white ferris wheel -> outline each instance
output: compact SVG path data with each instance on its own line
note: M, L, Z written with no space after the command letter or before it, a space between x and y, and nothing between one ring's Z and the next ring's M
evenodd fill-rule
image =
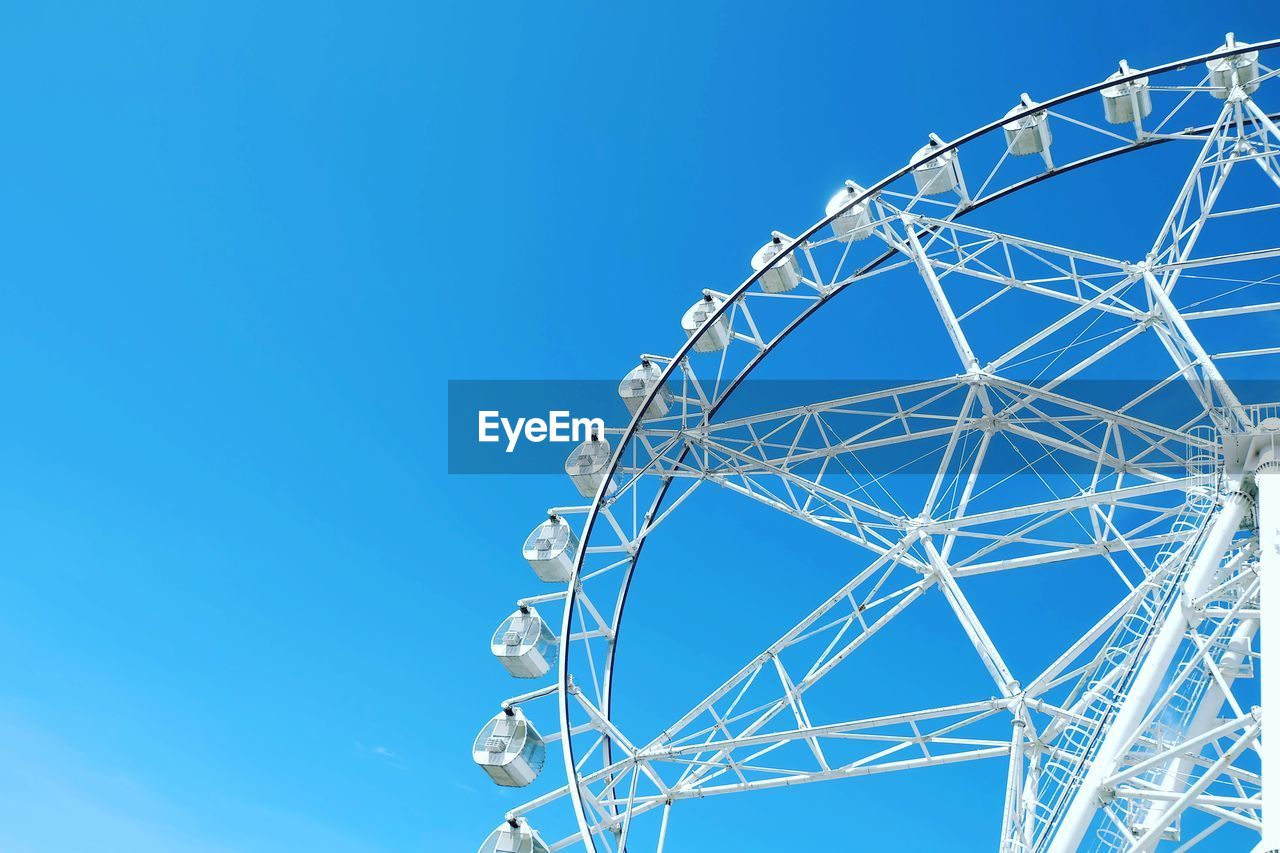
M902 168L869 186L848 182L827 204L824 217L795 237L776 231L750 261L754 273L737 287L704 290L680 320L686 339L671 355L646 354L618 387L632 419L577 447L564 467L580 498L559 500L523 544L531 589L492 637L492 652L520 685L474 741L474 759L499 786L540 786L485 839L480 853L679 850L680 823L710 797L750 796L767 815L769 790L976 762L998 764L1003 809L991 814L991 846L1003 851L1183 850L1231 836L1265 851L1280 849L1280 805L1264 821L1263 778L1280 780L1280 742L1263 749L1263 696L1280 696L1280 661L1261 656L1263 603L1280 600L1280 425L1280 351L1280 108L1276 40L1247 44L1230 35L1216 51L1139 71L1123 62L1105 81L1039 102L1024 94L1007 114L949 142L933 134ZM645 576L645 542L698 503L689 496L713 488L786 515L802 536L836 537L850 554L838 582L799 619L760 607L752 619L775 618L767 645L733 650L739 662L682 712L641 731L616 666L632 582ZM760 411L742 411L733 398L761 363L827 304L856 304L869 294L912 301L911 336L936 335L946 352L933 377ZM905 708L873 684L854 702L827 691L841 667L869 655L867 672L898 665L888 638L911 610L932 599L961 631L983 681L945 705ZM1017 672L968 590L979 576L989 591L1021 572L1080 572L1099 566L1109 579L1076 590L1103 614L1081 634L1061 639L1048 665ZM1159 203L1154 222L1126 216L1091 248L1039 235L1031 204L1047 184L1098 174L1116 189L1100 203L1125 209L1127 191ZM731 643L734 635L708 626L686 642Z

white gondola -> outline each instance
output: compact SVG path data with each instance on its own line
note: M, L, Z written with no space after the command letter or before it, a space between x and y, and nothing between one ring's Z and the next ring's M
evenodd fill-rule
M762 274L759 280L762 291L769 293L783 293L795 289L799 284L802 277L795 253L793 252ZM751 259L751 268L755 271L761 270L776 256L783 250L781 237L774 236L771 241L760 248Z
M837 239L842 242L858 241L869 237L872 233L871 218L868 204L865 200L856 204L832 221L831 226ZM830 216L847 205L854 198L862 194L864 190L850 180L844 188L836 193L828 202L825 209L826 216Z
M642 359L640 365L628 373L619 384L618 393L632 415L639 411L645 400L653 389L659 389L643 415L644 420L665 417L671 407L673 399L670 389L661 384L662 369L647 359Z
M1009 151L1013 156L1023 156L1042 153L1048 149L1052 142L1052 137L1049 127L1047 110L1040 110L1017 118L1013 118L1002 125ZM1038 106L1027 93L1022 93L1019 104L1008 112L1004 118L1010 118L1026 110Z
M1233 84L1233 72L1236 79L1246 93L1250 94L1258 90L1258 61L1259 53L1255 50L1228 57L1220 57L1208 60L1206 66L1210 73L1212 87L1211 94L1218 99L1227 99ZM1244 47L1249 47L1248 43L1236 41L1233 33L1228 33L1224 45L1213 52L1217 53Z
M565 470L581 495L587 498L594 498L605 478L605 473L611 454L611 445L603 438L593 434L591 439L581 444L572 451L565 464ZM616 484L610 483L608 490L612 491Z
M534 608L528 607L517 611L503 621L494 634L491 643L491 651L513 677L520 678L539 678L547 674L554 665L557 657L558 647L557 639L551 629Z
M943 143L937 135L931 134L929 143L914 154L909 162L918 192L923 195L934 195L956 189L959 184L959 166L957 152L953 149L928 162L922 162L936 153Z
M518 818L504 824L493 831L480 847L477 853L550 853L550 849L541 838L523 819Z
M545 762L546 750L544 741L532 724L517 707L497 715L482 728L473 745L473 760L484 769L496 784L507 787L525 787L537 778Z
M708 293L703 298L688 309L682 318L681 325L687 336L691 339L703 325L707 323L712 314L721 307L724 301ZM732 333L727 312L714 321L694 345L694 350L700 352L717 352L725 349L732 337Z
M1148 78L1144 76L1133 80L1105 87L1099 91L1103 100L1105 119L1112 124L1125 124L1133 122L1137 118L1145 118L1151 114L1152 104ZM1122 59L1119 64L1119 70L1111 75L1107 81L1116 80L1140 72L1129 67L1128 63Z
M523 556L541 580L550 583L565 583L571 576L579 545L579 540L568 523L561 517L552 515L548 520L537 526L527 538L523 546Z

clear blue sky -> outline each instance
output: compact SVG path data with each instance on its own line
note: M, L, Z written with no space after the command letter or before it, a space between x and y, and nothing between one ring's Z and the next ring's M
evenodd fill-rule
M121 3L12 4L0 29L3 188L0 192L4 478L0 479L0 849L7 851L471 851L517 797L493 789L468 759L469 739L512 686L487 653L487 634L531 583L515 549L544 508L567 493L559 478L447 477L443 433L446 379L621 376L640 352L673 348L677 316L699 287L734 285L769 228L801 229L846 176L869 181L899 165L931 129L950 137L1005 112L1023 89L1044 97L1104 77L1122 55L1138 66L1213 49L1228 28L1248 40L1277 35L1267 4L1173 3L970 4L662 3L637 4ZM789 841L796 850L866 827L865 849L989 849L999 812L945 786L1004 772L885 781L873 797L856 783L772 798L782 817L829 809L839 826L809 824ZM781 824L752 825L752 805L707 805L744 849L783 849ZM907 792L931 805L932 825L872 827L886 798ZM724 671L710 655L689 662L689 683ZM679 274L650 262L657 243L684 258ZM760 123L763 110L786 103L788 118ZM709 848L689 834L675 853Z

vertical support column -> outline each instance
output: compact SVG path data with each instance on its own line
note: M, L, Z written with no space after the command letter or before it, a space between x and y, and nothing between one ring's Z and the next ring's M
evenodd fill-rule
M1273 431L1254 439L1259 461L1255 476L1258 492L1257 514L1260 552L1261 626L1268 653L1262 656L1260 688L1263 709L1271 708L1273 714L1280 711L1280 434ZM1262 738L1260 752L1263 787L1263 815L1262 851L1280 851L1280 729L1271 736ZM1264 421L1264 428L1273 425Z
M1258 628L1258 620L1244 618L1233 633L1228 648L1218 663L1228 690L1232 685L1250 647L1251 641ZM1184 735L1184 740L1191 740L1204 734L1220 723L1219 716L1226 698L1223 686L1215 680L1208 685L1192 720ZM1189 753L1185 753L1171 760L1159 784L1161 790L1180 794L1187 786L1196 764L1196 758ZM1134 830L1140 838L1158 824L1174 802L1167 800L1152 800L1146 814Z
M1184 582L1181 597L1169 610L1119 710L1102 740L1084 777L1059 825L1050 848L1050 853L1071 853L1079 849L1099 807L1109 795L1102 783L1113 773L1139 733L1138 729L1172 663L1189 627L1188 615L1190 602L1204 593L1228 550L1250 500L1249 495L1237 490L1228 493L1212 521L1209 532Z

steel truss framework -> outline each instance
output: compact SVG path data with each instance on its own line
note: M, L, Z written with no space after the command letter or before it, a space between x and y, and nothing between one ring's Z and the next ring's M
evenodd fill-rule
M1232 825L1263 833L1261 704L1255 701L1263 585L1280 577L1267 546L1280 517L1280 464L1268 456L1277 409L1247 392L1280 364L1280 334L1275 331L1280 244L1257 243L1280 215L1280 130L1263 99L1280 85L1266 64L1280 40L1220 51L1220 58L1260 49L1256 81L1232 75L1224 87L1205 72L1206 55L1122 76L1022 110L934 150L933 159L955 156L962 172L954 193L923 195L908 167L880 181L794 239L780 235L784 251L733 291L706 291L721 302L715 314L673 356L648 355L675 396L669 413L615 429L610 483L589 504L554 507L582 537L573 579L555 592L521 599L520 606L563 606L556 683L506 701L534 713L556 706L567 782L510 812L513 825L561 826L566 809L575 819L547 847L614 851L665 848L675 808L686 800L972 761L1005 762L1004 814L992 820L992 845L1003 851L1188 849ZM615 719L613 669L628 594L646 540L697 491L716 486L855 545L865 558L837 589L660 732L624 732ZM859 389L835 398L721 418L746 377L814 312L847 291L852 295L897 270L918 279L955 356L936 379ZM1156 146L1182 164L1165 221L1142 231L1132 259L1120 259L981 227L978 210L1048 178ZM945 602L991 680L954 704L828 721L813 700L829 675L929 595ZM1079 562L1101 563L1118 579L1111 609L1040 672L1014 673L965 593L966 578ZM1153 109L1126 126L1097 120L1101 88L1148 78ZM1001 123L1038 114L1053 126L1053 143L1038 156L1017 157ZM1168 367L1115 400L1088 383L1124 359ZM857 205L867 206L869 239L843 242L828 230L835 218ZM761 274L794 258L803 278L788 294L761 290ZM719 353L696 352L694 343L723 316L733 341Z

